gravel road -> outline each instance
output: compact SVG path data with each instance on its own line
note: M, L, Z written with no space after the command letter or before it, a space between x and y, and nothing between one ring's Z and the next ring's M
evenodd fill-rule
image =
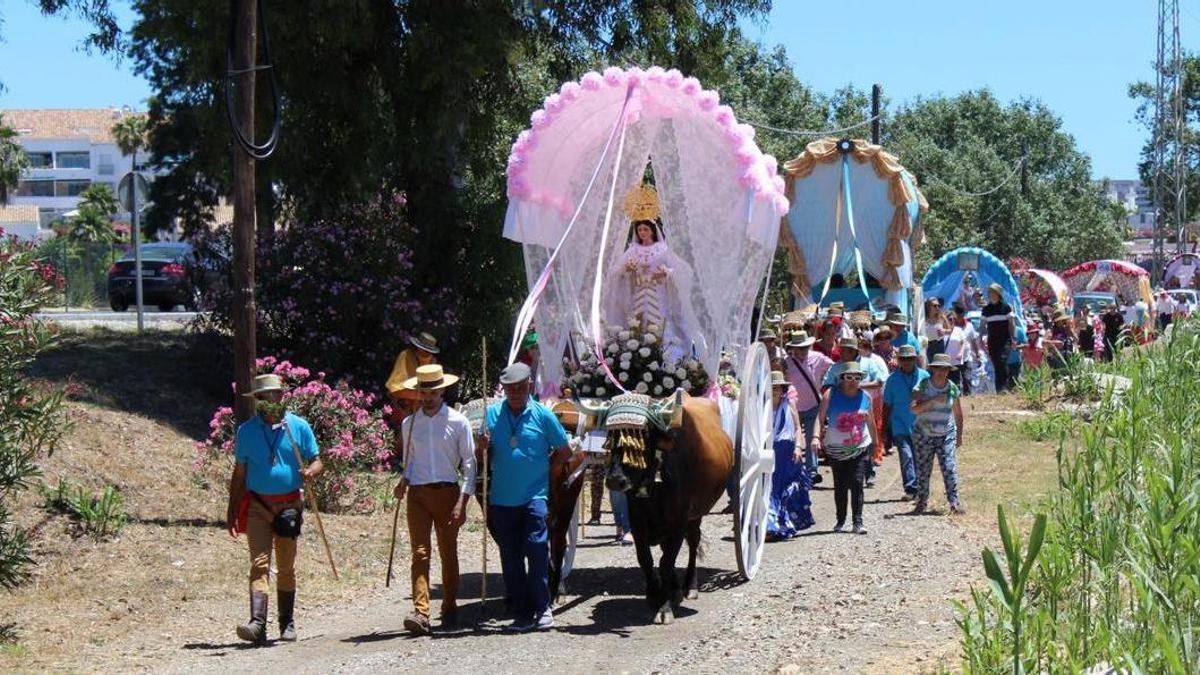
M979 579L979 536L944 514L906 516L911 504L901 501L895 456L880 469L880 484L868 493L867 536L830 533L833 517L831 476L812 494L817 525L791 541L769 544L758 576L746 584L737 576L730 516L712 515L704 523L706 557L701 563L701 598L686 603L672 626L653 625L641 595L644 586L632 548L611 545L612 525L588 528L553 631L522 635L503 634L497 600L480 611L477 532L461 541L463 629L429 638L411 638L401 630L401 618L409 611L406 570L399 570L399 583L348 606L322 609L320 615L302 606L297 613L301 642L256 649L230 643L224 635L174 661L174 670L193 672L266 670L270 672L310 673L439 669L460 672L773 672L922 672L942 664L953 667L957 634L950 599L964 597L969 582ZM502 586L495 549L489 556L489 592L494 597Z

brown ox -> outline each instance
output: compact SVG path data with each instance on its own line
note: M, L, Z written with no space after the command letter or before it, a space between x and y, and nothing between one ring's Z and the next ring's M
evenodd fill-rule
M651 425L646 448L658 447L657 452L647 454L646 468L633 468L623 462L624 449L614 443L606 481L608 488L627 492L630 512L630 520L638 561L646 580L646 597L658 623L671 623L674 618L673 608L682 602L684 588L689 600L698 597L696 560L701 538L701 521L722 495L734 463L733 445L721 426L717 402L701 398L684 399L681 427L667 434ZM686 537L689 551L688 564L682 588L676 575L676 559ZM656 570L651 546L661 547L661 557Z

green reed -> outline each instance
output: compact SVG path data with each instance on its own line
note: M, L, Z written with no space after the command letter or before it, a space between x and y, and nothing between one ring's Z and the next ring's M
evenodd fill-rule
M1019 542L1003 517L999 521L1008 574L1006 578L997 554L985 551L985 570L992 589L973 589L970 603L958 605L964 669L970 672L1078 672L1104 663L1126 672L1165 673L1200 673L1200 457L1200 340L1193 327L1154 347L1127 352L1114 362L1087 369L1129 377L1133 386L1119 398L1094 386L1090 371L1068 373L1074 394L1100 400L1089 422L1074 420L1078 433L1061 435L1057 456L1059 491L1045 503L1044 543L1038 553L1032 543L1041 519L1036 519L1027 553L1021 557Z

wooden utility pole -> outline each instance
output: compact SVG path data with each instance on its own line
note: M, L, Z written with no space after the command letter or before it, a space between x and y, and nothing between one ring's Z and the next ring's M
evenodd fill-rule
M234 298L233 312L235 381L237 390L235 409L239 423L254 415L254 401L240 394L250 391L255 367L256 350L255 254L256 210L255 159L236 141L233 162L233 264ZM234 87L236 121L245 137L253 138L255 127L255 70L257 34L256 0L231 0L231 10L234 14L232 81L228 84Z
M875 84L872 86L871 103L871 112L872 116L871 129L871 143L875 145L880 145L881 133L880 117L881 109L881 84Z

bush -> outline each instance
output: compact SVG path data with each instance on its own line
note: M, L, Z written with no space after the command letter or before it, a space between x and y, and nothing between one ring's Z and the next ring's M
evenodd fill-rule
M343 382L332 385L327 382L325 373L319 372L314 376L308 369L270 356L257 361L258 373L275 373L285 380L287 388L283 398L289 411L307 420L312 426L326 471L312 485L322 510L364 512L374 510L377 500L372 494L373 484L385 479L380 475L393 468L396 458L390 429L385 420L392 414L389 404L372 411L377 402L375 395L352 388ZM236 429L234 413L230 407L221 407L212 415L209 438L197 443L198 457L195 467L200 472L214 462L223 459L228 467L232 467Z
M27 565L31 562L28 533L12 524L10 509L18 492L28 488L31 480L40 473L35 460L52 452L66 429L66 420L62 410L62 392L35 386L27 378L26 369L35 357L51 343L54 335L33 314L53 296L56 273L35 260L29 247L12 239L5 239L0 230L0 588L12 589L25 578Z
M73 526L70 530L72 536L87 535L98 541L117 534L127 522L127 516L123 508L123 498L120 492L115 486L109 485L98 495L93 495L82 486L74 485L61 478L55 488L42 487L43 505L47 510L71 517Z
M259 349L332 374L381 387L398 352L408 346L408 337L419 330L434 332L448 349L456 342L456 317L445 289L423 287L408 274L413 268L410 240L420 234L406 221L404 193L391 193L347 208L344 215L336 219L293 222L256 246L256 290ZM199 254L231 282L210 290L205 304L212 308L214 328L231 331L232 290L228 227L192 240Z

